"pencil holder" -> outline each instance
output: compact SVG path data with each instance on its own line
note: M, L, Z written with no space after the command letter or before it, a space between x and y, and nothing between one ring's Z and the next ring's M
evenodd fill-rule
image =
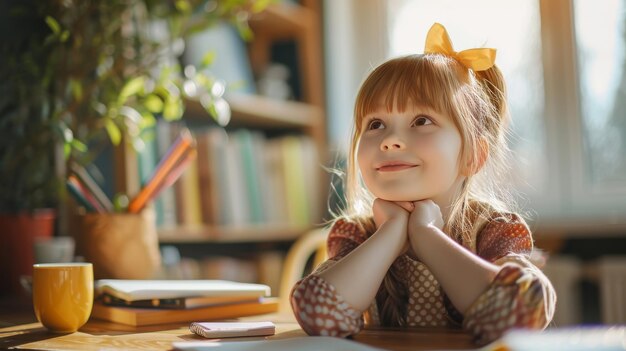
M94 275L95 279L148 279L154 277L160 268L161 260L156 229L154 209L147 208L138 214L120 213L91 213L79 214L76 219L74 233L77 245L78 254L83 256L86 261L93 264Z

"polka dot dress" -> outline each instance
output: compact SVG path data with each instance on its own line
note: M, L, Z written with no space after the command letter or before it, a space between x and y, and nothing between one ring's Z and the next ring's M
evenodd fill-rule
M503 267L490 286L474 303L463 317L454 307L427 266L405 255L399 259L406 285L408 299L407 304L406 325L410 327L453 327L462 323L463 328L472 333L478 343L486 343L496 339L511 327L544 328L552 318L556 298L552 286L544 274L527 259L532 247L532 241L529 229L520 217L514 214L504 214L491 220L477 236L474 247L469 243L462 243L483 258ZM328 240L329 260L325 262L312 274L298 282L292 290L291 302L297 321L309 335L326 335L344 337L358 333L364 326L364 316L348 304L333 287L317 275L334 264L366 240L368 236L356 224L339 219L331 229ZM374 316L370 322L375 325L382 325L377 313L370 313ZM374 300L370 312L379 310Z
M448 320L446 317L446 310L444 306L441 289L439 284L424 264L407 258L406 268L409 281L408 290L407 325L412 327L416 326L423 327L443 327L448 326Z

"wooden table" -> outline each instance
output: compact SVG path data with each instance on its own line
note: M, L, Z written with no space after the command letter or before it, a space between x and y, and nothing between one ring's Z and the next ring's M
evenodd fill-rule
M188 329L189 323L140 327L133 327L92 319L76 333L66 334L58 334L47 332L40 323L36 322L32 309L28 304L14 305L0 304L0 349L57 350L172 350L172 342L185 341L201 341L208 340L191 333ZM386 329L366 329L354 337L355 341L381 348L391 350L474 349L470 336L459 330L435 329ZM291 314L272 314L263 316L249 317L240 320L270 320L277 324L276 334L269 339L280 339L305 336ZM259 340L264 339L247 337L232 340Z

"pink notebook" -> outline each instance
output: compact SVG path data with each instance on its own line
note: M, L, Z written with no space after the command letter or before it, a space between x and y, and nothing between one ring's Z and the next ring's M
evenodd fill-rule
M191 332L206 338L220 338L235 337L258 336L266 336L275 334L275 327L274 323L267 321L261 322L192 322L189 328Z

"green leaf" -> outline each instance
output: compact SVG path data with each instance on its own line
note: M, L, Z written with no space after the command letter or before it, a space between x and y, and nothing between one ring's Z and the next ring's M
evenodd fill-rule
M214 104L211 104L207 106L206 105L205 109L213 118L213 119L217 121L218 115L218 113Z
M273 0L256 0L258 1L254 2L251 9L252 13L258 13L264 10L270 4L276 2Z
M166 101L163 111L163 117L169 121L181 119L183 111L182 107L182 103L180 99L170 99Z
M71 143L72 147L77 150L84 153L85 152L88 150L87 145L80 141L76 139L73 139Z
M71 143L64 143L64 156L66 160L68 159L71 153Z
M175 3L176 9L183 13L190 13L191 11L191 7L188 1L184 0L177 0Z
M216 56L216 52L214 51L208 51L202 58L201 63L201 67L204 68L211 66L215 60Z
M162 99L156 95L154 94L150 94L152 95L147 96L144 102L144 105L150 112L155 113L159 113L163 110L164 104Z
M65 42L66 42L69 37L70 34L69 31L65 30L61 33L60 40L60 41L64 43Z
M156 125L156 119L152 113L148 112L145 112L141 114L142 116L142 120L140 124L141 131L142 130L152 127Z
M82 100L83 95L83 91L82 84L78 80L71 78L73 79L70 79L69 83L73 98L78 101Z
M45 21L54 34L57 35L60 33L61 29L61 28L59 24L54 18L50 16L46 16Z
M135 78L134 78L127 82L122 89L118 98L118 104L123 105L129 97L135 95L140 92L143 88L145 83L145 76L140 76Z
M237 29L240 36L244 41L249 42L254 38L254 34L253 32L247 23L245 23L237 22L236 25Z
M105 124L109 137L113 145L119 145L121 141L121 132L118 126L110 119L106 119Z

